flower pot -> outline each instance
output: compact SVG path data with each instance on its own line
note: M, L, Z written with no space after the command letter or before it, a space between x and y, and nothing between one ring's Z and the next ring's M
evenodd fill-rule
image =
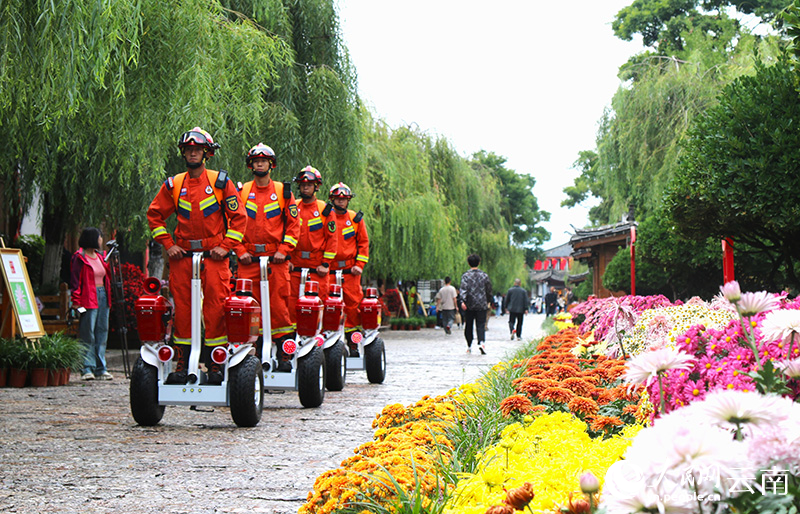
M48 369L48 379L47 386L57 386L61 385L61 374L62 374L60 369Z
M4 368L0 368L0 387L6 387L7 383L8 372L8 368L2 367Z
M44 387L48 385L49 370L46 368L34 368L30 370L31 378L31 386L36 387Z
M67 385L69 382L71 373L71 369L69 368L64 368L61 370L60 385Z
M11 368L8 375L8 385L11 387L15 387L19 388L24 387L27 379L27 370L23 369Z

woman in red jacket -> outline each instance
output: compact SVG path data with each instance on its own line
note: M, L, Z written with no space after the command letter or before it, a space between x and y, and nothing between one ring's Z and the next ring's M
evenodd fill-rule
M72 306L80 312L79 334L86 347L82 376L82 380L112 380L112 376L107 370L105 356L109 323L109 313L111 304L110 293L110 269L104 258L106 254L99 249L103 244L102 234L98 228L88 227L83 230L79 239L80 249L72 256L71 267Z

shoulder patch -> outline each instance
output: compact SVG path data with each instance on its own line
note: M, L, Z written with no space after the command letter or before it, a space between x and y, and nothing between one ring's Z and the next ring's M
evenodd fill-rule
M173 177L168 177L165 183L168 189L171 190L172 190L174 186L174 182Z
M297 218L298 212L296 204L292 204L288 206L288 209L290 214L293 218Z
M330 233L335 233L336 229L336 224L334 220L332 220L328 222L327 226Z
M237 197L235 195L231 195L225 199L226 204L227 208L231 211L237 211L239 206Z

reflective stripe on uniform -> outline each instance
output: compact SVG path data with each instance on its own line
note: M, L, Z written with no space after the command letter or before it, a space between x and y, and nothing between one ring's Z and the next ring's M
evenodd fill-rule
M271 330L271 335L282 335L287 333L294 332L296 328L296 324L293 324L293 325L285 327L281 327L277 328Z
M152 230L152 234L154 238L162 235L166 235L168 233L166 227L160 226L161 227L157 227Z
M358 254L356 258L357 261L360 261L366 263L369 261L369 257L364 255Z
M285 243L287 243L296 246L297 244L297 240L287 234L287 235L284 236L283 241Z
M207 346L220 346L226 344L227 344L227 337L225 336L221 336L221 337L210 339L206 339L205 344Z
M191 345L191 339L189 338L181 338L175 337L174 340L174 344L183 345Z
M229 228L224 236L235 240L241 242L243 239L243 233L230 229Z
M323 258L326 259L334 259L335 257L335 253L331 252L324 252L323 254Z

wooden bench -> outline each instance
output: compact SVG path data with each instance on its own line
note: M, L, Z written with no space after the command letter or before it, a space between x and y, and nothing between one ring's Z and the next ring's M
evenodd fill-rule
M53 334L57 332L63 332L73 336L77 336L78 330L78 320L70 320L68 316L69 304L69 292L67 283L61 283L59 286L59 295L46 295L38 296L38 298L44 306L40 313L41 318L44 329L47 334Z

